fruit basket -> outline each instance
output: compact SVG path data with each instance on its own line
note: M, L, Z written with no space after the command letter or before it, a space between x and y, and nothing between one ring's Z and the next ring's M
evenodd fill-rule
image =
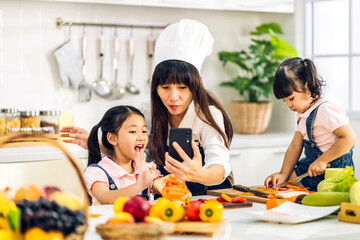
M77 240L82 239L88 226L88 206L89 204L87 196L86 186L83 178L82 173L75 160L67 150L57 141L47 136L22 133L19 134L6 136L0 139L0 147L8 147L10 144L19 140L25 140L40 142L46 145L52 146L63 152L63 153L70 162L76 173L83 192L83 196L76 209L61 204L51 199L44 198L43 195L38 199L17 199L17 194L15 194L15 199L17 207L21 210L21 232L25 235L27 231L34 230L32 235L35 236L39 231L50 234L55 229L59 227L58 231L65 230L62 235L64 240ZM62 222L63 226L59 226L59 222ZM59 194L62 196L66 195L65 191L64 194Z

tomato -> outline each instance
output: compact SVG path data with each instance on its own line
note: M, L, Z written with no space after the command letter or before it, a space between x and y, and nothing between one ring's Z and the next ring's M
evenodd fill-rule
M242 196L235 196L237 197L232 197L232 202L235 203L241 203L247 200L246 199L246 198Z
M199 201L193 201L191 202L186 214L188 220L199 221L200 219L200 215L199 217L200 212L200 208L203 204L203 201L199 200L201 201L197 200Z

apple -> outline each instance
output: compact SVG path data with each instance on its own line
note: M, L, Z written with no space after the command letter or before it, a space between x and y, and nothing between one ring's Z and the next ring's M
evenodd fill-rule
M46 186L42 189L45 191L47 197L48 197L55 192L60 191L61 193L61 189L60 189L56 186Z
M142 222L145 217L146 216L147 216L150 210L151 204L141 196L135 196L126 201L123 207L123 212L127 212L131 214L135 219L138 222Z

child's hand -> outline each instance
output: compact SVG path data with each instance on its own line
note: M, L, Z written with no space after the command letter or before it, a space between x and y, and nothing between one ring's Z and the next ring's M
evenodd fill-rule
M264 183L266 187L273 187L280 184L284 183L287 179L287 175L286 177L285 174L277 173L275 173L266 178L265 183Z
M73 139L64 139L62 140L63 142L76 144L84 148L85 149L87 149L87 142L89 135L89 133L85 130L81 128L74 126L66 126L61 129L60 130L61 134L59 135L62 137L71 138Z
M156 170L156 164L153 164L153 165L150 170L147 166L145 159L146 159L146 155L143 149L142 149L138 152L136 152L136 155L134 160L134 164L135 168L139 171L139 175L138 176L137 181L142 190L146 188L152 184L154 178L158 175L159 175L159 172L160 171Z
M319 159L317 159L309 166L308 173L310 177L315 177L320 175L324 173L327 167L327 163L324 162Z

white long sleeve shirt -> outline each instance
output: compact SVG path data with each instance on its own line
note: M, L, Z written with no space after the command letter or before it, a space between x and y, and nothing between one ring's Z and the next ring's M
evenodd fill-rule
M192 139L196 141L197 140L204 149L205 157L205 165L202 167L207 168L211 166L211 165L218 164L224 167L225 172L223 180L227 178L231 172L231 166L229 160L229 149L225 145L225 143L222 137L217 130L209 125L203 121L196 115L195 110L194 104L192 101L178 127L181 128L192 128ZM210 110L213 117L215 121L220 128L225 134L225 128L223 118L221 111L214 106L210 106Z

